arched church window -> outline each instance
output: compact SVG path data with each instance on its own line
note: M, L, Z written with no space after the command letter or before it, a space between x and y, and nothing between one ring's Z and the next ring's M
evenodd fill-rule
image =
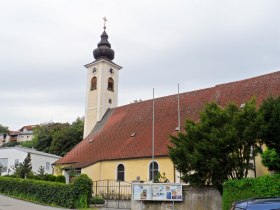
M109 78L108 81L108 90L113 91L114 91L114 80L111 78Z
M159 167L157 162L153 161L155 162L151 162L149 166L149 180L152 180L153 178L153 173L154 175L154 179L156 177L159 171Z
M125 172L125 168L123 164L119 164L117 168L117 180L120 181L124 181Z
M97 78L95 77L93 77L91 81L91 86L90 90L94 90L97 89Z

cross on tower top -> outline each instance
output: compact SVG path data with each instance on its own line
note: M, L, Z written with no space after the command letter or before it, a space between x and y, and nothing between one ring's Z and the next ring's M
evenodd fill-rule
M106 29L106 21L107 21L106 17L103 17L104 23L104 27L102 28Z

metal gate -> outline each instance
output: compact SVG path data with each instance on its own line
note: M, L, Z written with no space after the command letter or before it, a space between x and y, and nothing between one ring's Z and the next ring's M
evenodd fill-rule
M101 198L105 199L105 205L106 207L115 208L130 209L131 191L131 183L123 181L113 180L100 180L98 181L94 181L93 184L93 189L94 197Z

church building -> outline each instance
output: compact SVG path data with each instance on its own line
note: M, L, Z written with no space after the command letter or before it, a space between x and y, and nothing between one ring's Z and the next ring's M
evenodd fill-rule
M178 133L178 125L184 125L185 119L199 120L199 112L203 110L205 104L214 101L223 107L232 102L239 106L250 100L252 97L256 97L257 105L261 104L263 100L270 96L276 97L280 95L280 71L239 81L218 85L204 89L166 96L152 100L143 101L122 106L118 106L118 83L119 71L123 68L114 62L114 52L108 40L108 36L106 32L106 28L104 25L104 30L97 48L93 51L94 61L86 65L87 73L87 94L84 133L84 139L69 152L55 163L56 168L65 172L67 168L72 167L84 174L87 174L93 181L104 180L119 180L131 182L139 176L142 181L148 181L152 179L152 174L158 172L165 173L166 178L171 182L179 182L178 174L173 164L168 155L168 145L170 145L170 135ZM154 167L152 167L152 151L153 103L154 101ZM256 169L257 176L267 173L267 170L259 163ZM180 122L178 124L178 117L179 116ZM180 109L178 109L178 100L179 104Z

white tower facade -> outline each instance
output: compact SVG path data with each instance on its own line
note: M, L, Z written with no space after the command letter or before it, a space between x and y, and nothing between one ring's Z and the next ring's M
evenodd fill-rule
M104 31L101 36L101 40L98 44L98 48L93 51L95 61L84 66L87 68L87 80L86 101L84 131L84 138L88 136L98 121L100 121L108 109L116 107L118 104L118 85L119 71L122 67L111 61L114 59L114 53L108 40L108 36L105 30L106 27L104 27Z

